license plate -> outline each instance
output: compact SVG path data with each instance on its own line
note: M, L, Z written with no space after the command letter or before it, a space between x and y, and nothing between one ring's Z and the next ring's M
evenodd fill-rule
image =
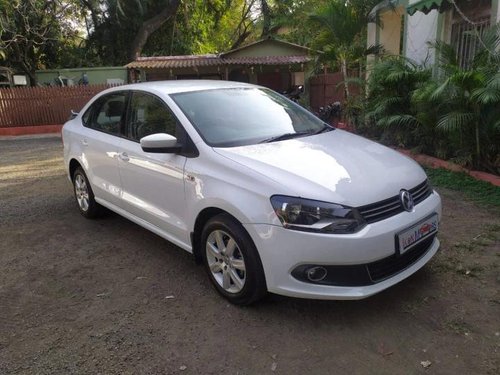
M399 244L399 251L401 255L417 244L426 238L432 235L438 231L438 215L434 213L434 215L410 227L397 235L397 239Z

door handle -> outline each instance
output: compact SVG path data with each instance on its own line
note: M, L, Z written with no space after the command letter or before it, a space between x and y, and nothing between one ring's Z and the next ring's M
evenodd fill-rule
M121 152L123 153L119 154L119 159L125 162L128 162L129 160L128 154L125 152Z
M83 146L88 146L88 142L87 139L83 139L81 142Z

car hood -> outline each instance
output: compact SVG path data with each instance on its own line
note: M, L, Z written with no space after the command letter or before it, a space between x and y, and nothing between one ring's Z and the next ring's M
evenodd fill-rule
M282 141L229 148L214 148L215 152L241 165L250 168L282 185L282 191L276 191L276 194L292 194L296 196L354 206L360 206L372 203L397 195L401 189L410 189L427 179L424 171L411 159L391 149L374 142L341 130L337 129L328 133Z

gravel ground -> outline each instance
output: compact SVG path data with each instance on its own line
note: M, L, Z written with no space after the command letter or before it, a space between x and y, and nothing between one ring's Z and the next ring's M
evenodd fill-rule
M500 213L466 201L460 193L443 190L444 214L441 233L442 250L425 268L404 282L370 299L359 301L313 301L270 296L257 305L243 308L228 304L212 289L202 267L196 265L190 255L164 240L115 214L110 214L100 220L90 221L80 216L73 200L71 186L64 173L60 137L37 138L0 139L0 374L104 373L109 374L322 374L345 373L368 374L498 374L500 370L500 300L499 295Z

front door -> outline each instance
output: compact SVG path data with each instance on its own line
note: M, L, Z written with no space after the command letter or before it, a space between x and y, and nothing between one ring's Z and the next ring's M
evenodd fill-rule
M165 133L178 137L178 133L181 129L175 117L161 99L148 93L137 91L132 93L127 122L127 138L122 141L119 153L119 167L122 185L122 206L129 212L159 229L174 243L190 246L189 233L186 224L184 184L184 168L186 161L186 157L175 154L153 153L145 153L142 149L139 142L142 137L157 133Z

